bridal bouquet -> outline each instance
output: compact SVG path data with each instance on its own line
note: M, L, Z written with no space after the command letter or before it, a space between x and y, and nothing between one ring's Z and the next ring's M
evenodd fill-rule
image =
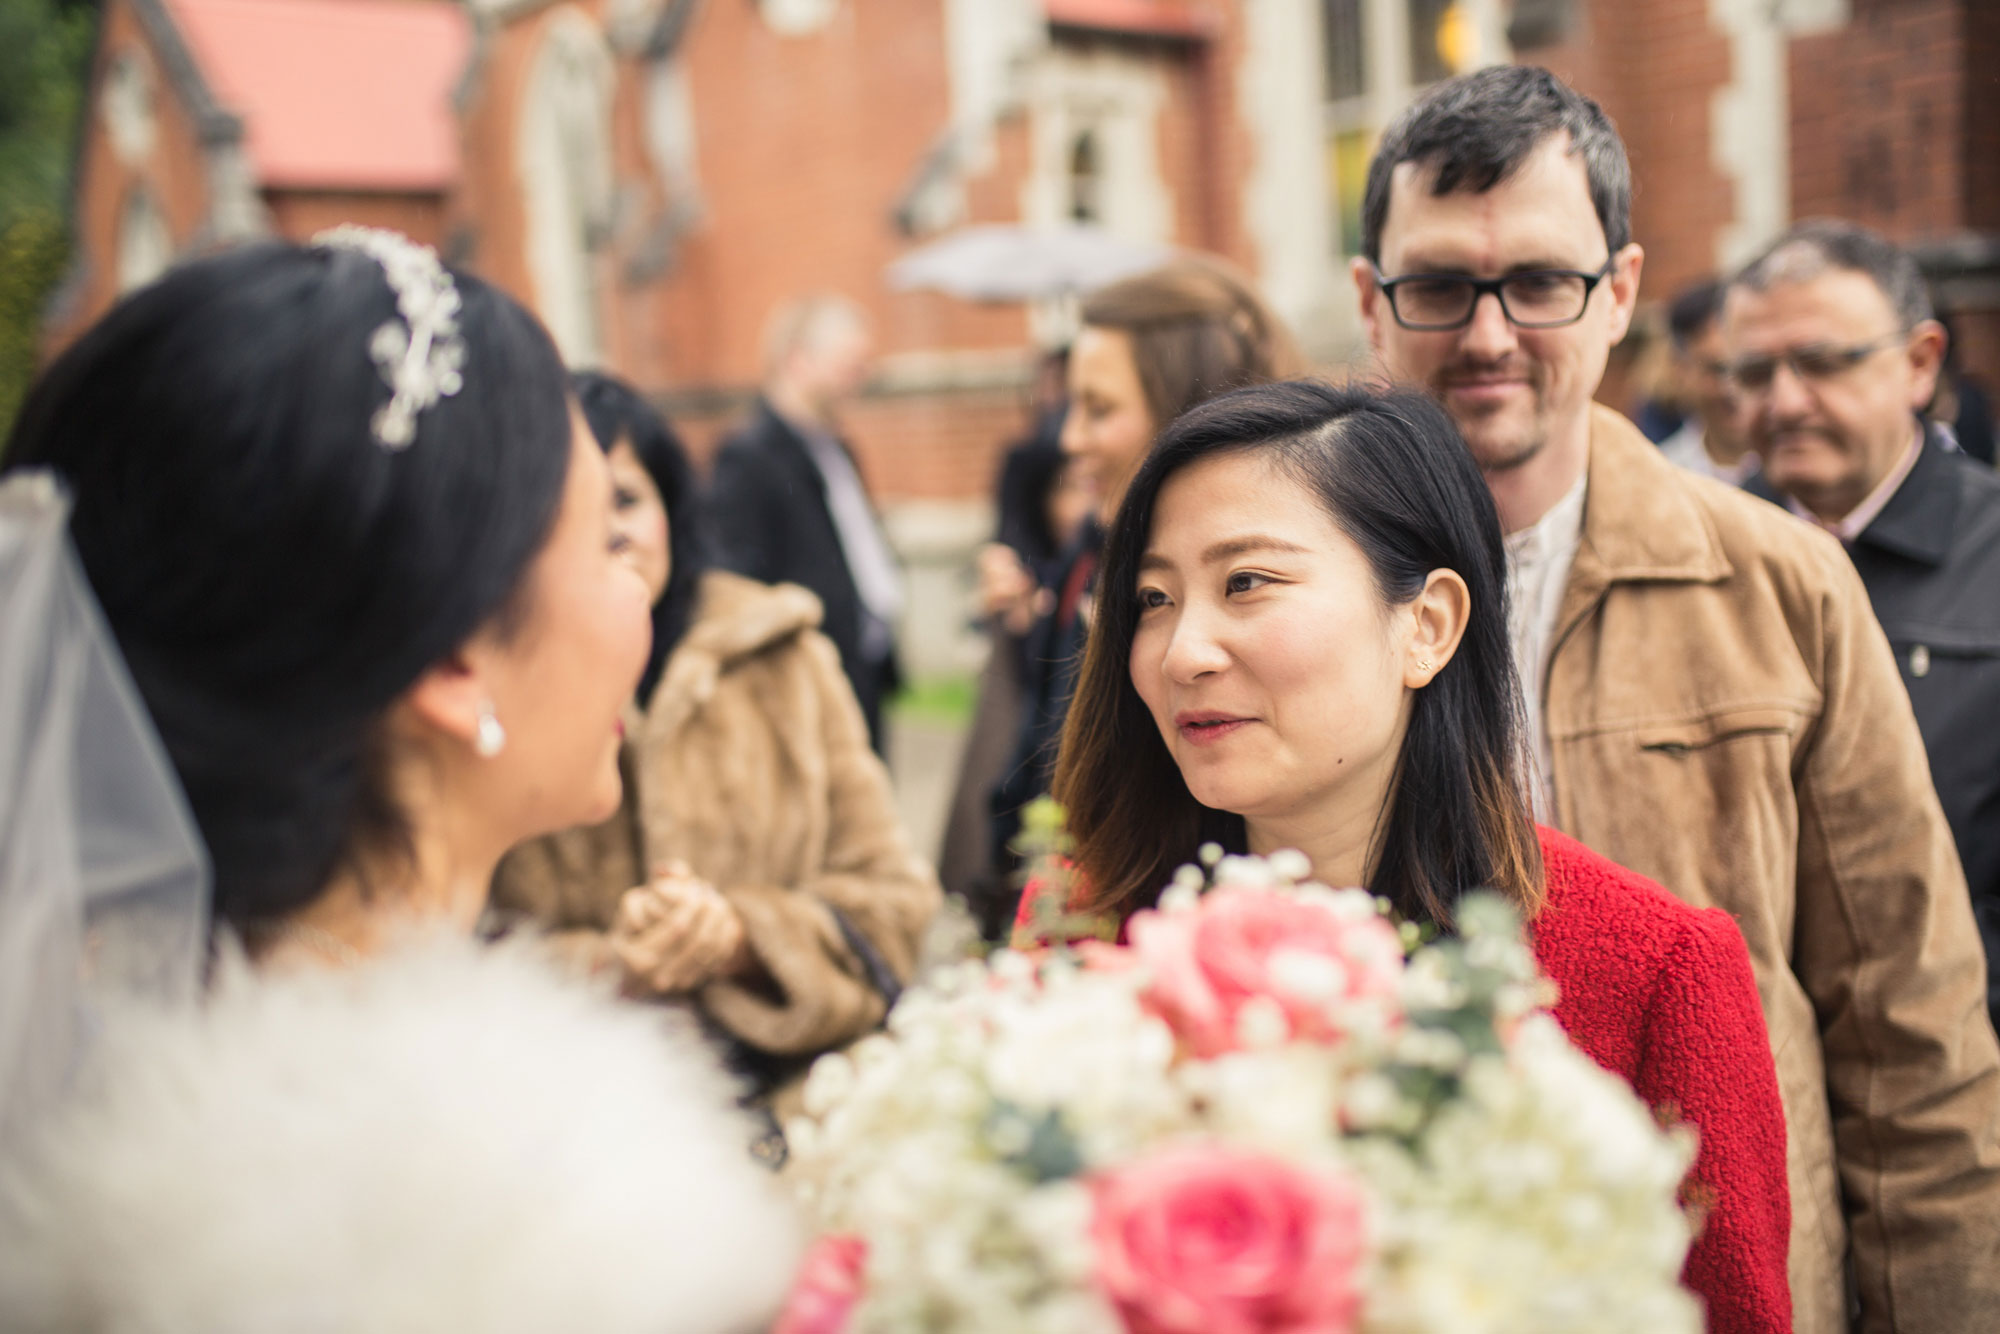
M884 1034L817 1064L805 1090L810 1116L789 1126L796 1173L823 1230L778 1328L781 1334L881 1331L1134 1331L1143 1334L1316 1334L1400 1331L1699 1331L1699 1305L1677 1283L1691 1229L1675 1198L1694 1151L1689 1131L1663 1131L1628 1088L1575 1049L1540 1008L1548 999L1511 907L1488 895L1463 903L1456 936L1423 944L1365 892L1309 885L1304 857L1216 858L1209 873L1186 867L1156 909L1132 918L1127 946L1102 943L951 965L905 995Z

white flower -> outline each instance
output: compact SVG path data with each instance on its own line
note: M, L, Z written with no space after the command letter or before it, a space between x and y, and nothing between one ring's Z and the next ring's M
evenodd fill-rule
M1342 995L1348 986L1348 970L1338 959L1319 953L1281 948L1271 954L1269 964L1272 981L1290 995L1312 1002L1330 1002Z
M1393 1082L1383 1075L1371 1072L1356 1076L1346 1087L1341 1105L1350 1125L1361 1130L1388 1128L1400 1122L1405 1101Z
M1237 1005L1240 1050L1197 1060L1146 1006L1148 972L1010 955L944 968L907 992L885 1035L816 1065L805 1091L812 1118L792 1128L793 1174L805 1202L829 1230L861 1235L869 1244L869 1289L851 1317L854 1334L924 1329L949 1334L1113 1334L1121 1327L1092 1274L1090 1174L1191 1136L1252 1148L1301 1164L1338 1164L1367 1190L1371 1255L1362 1274L1367 1334L1583 1334L1608 1329L1697 1334L1700 1308L1677 1283L1691 1233L1674 1197L1693 1152L1689 1133L1663 1134L1630 1090L1575 1049L1549 1017L1526 1012L1543 987L1503 905L1487 905L1464 947L1422 950L1406 965L1390 932L1367 932L1370 953L1333 959L1276 951L1264 994ZM1301 885L1296 861L1217 857L1210 857L1219 886L1274 885L1359 922L1381 911L1365 892ZM1502 1052L1475 1056L1455 1030L1405 1023L1397 1003L1480 1025L1497 1012L1513 1031ZM1400 997L1363 1004L1343 999L1347 969L1400 968ZM1285 1007L1329 1015L1337 1040L1295 1041ZM1199 912L1190 870L1165 901L1168 911Z
M1204 1130L1228 1140L1298 1156L1327 1154L1331 1146L1341 1086L1338 1071L1319 1049L1298 1043L1272 1049L1234 1053L1212 1061L1191 1063L1176 1073L1201 1109Z
M1283 849L1273 853L1266 859L1271 871L1281 879L1297 884L1308 880L1312 874L1312 866L1309 858L1302 852L1296 849Z
M1281 878L1268 861L1263 858L1231 855L1222 857L1215 867L1215 887L1269 889L1282 887Z
M854 1066L844 1054L831 1053L820 1058L813 1065L803 1091L803 1100L808 1115L824 1116L851 1093L855 1085L856 1077Z
M1243 1047L1252 1051L1272 1048L1282 1045L1291 1037L1291 1025L1283 1009L1277 1002L1266 996L1258 996L1252 998L1243 1005L1236 1016L1237 1038Z
M1093 1259L1088 1236L1094 1207L1089 1188L1073 1180L1046 1183L1022 1195L1012 1213L1019 1231L1036 1250L1046 1270L1066 1282L1084 1284L1089 1281Z

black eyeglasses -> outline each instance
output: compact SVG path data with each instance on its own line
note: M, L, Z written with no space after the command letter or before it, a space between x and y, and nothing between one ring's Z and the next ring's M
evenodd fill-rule
M1592 291L1615 267L1615 254L1595 272L1556 269L1521 271L1490 280L1460 275L1423 273L1387 278L1377 266L1373 272L1399 326L1418 331L1452 331L1470 324L1481 296L1495 295L1506 318L1518 328L1543 329L1566 326L1583 318Z
M1814 344L1792 348L1774 355L1757 355L1740 358L1727 367L1728 380L1741 392L1754 394L1768 390L1774 382L1777 368L1782 363L1804 382L1816 382L1829 380L1851 369L1875 353L1904 343L1906 334L1895 332L1865 343L1846 346Z

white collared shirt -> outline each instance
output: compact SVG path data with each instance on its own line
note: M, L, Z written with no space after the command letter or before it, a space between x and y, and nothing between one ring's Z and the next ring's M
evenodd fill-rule
M863 654L871 660L887 660L893 648L893 628L903 607L903 587L899 568L857 472L844 447L834 436L814 425L794 421L790 423L803 440L826 485L828 509L849 570L865 613L862 628Z
M1660 452L1671 462L1689 471L1735 486L1740 486L1756 473L1760 465L1760 457L1755 453L1747 450L1734 465L1719 463L1707 452L1704 431L1698 419L1690 418L1683 426L1659 444Z
M1509 600L1509 633L1525 704L1525 720L1535 766L1530 787L1536 818L1547 823L1554 814L1551 748L1542 712L1542 693L1562 600L1581 539L1588 479L1586 471L1538 522L1505 538Z

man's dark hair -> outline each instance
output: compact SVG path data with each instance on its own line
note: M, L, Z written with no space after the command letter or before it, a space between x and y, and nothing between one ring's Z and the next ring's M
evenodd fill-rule
M1669 331L1675 348L1683 352L1715 322L1720 313L1726 291L1725 283L1713 278L1705 278L1686 286L1676 294L1669 305L1667 319Z
M1730 285L1761 292L1778 283L1807 281L1832 268L1867 275L1888 300L1905 332L1934 317L1932 302L1918 264L1910 254L1867 227L1837 219L1810 219L1794 225L1748 262L1733 279Z
M1630 242L1631 174L1623 144L1603 108L1540 67L1507 65L1488 68L1440 84L1403 113L1385 134L1369 167L1362 209L1364 256L1379 263L1382 232L1388 213L1394 168L1408 161L1434 169L1431 192L1439 197L1463 189L1482 194L1509 177L1548 137L1567 133L1571 153L1582 157L1592 201L1613 255Z

